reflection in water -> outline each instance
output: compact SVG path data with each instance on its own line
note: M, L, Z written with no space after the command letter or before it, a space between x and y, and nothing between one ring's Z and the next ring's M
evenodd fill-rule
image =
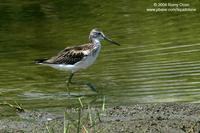
M55 106L65 106L74 104L75 97L67 97L65 81L69 74L46 67L42 67L34 64L33 60L39 57L49 57L55 54L61 49L82 42L88 38L87 34L93 27L99 27L115 40L118 40L123 46L115 48L105 44L108 42L103 42L103 47L100 56L92 67L85 71L81 71L79 75L75 76L76 80L89 80L96 84L99 90L102 94L107 96L107 102L111 103L120 104L155 102L200 102L200 69L199 53L200 49L200 22L199 24L200 17L198 12L182 13L154 13L146 12L145 8L150 6L153 2L137 2L132 0L117 2L107 1L99 3L90 1L60 1L62 0L41 2L39 1L20 1L16 0L15 2L7 1L0 3L0 14L1 18L0 23L0 57L1 61L0 66L0 99L3 101L19 101L27 107L34 108L32 107L45 108ZM71 91L75 95L81 95L89 99L93 99L94 94L84 86L74 86ZM198 1L190 3L193 5L199 5Z

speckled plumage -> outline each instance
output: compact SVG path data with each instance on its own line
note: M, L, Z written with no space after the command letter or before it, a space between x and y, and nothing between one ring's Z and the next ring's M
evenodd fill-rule
M78 62L82 60L85 57L89 55L89 54L92 50L94 46L92 43L88 43L90 44L79 45L81 46L69 47L65 48L63 51L59 52L56 56L52 57L49 59L43 61L42 63L53 64L58 64L73 65Z

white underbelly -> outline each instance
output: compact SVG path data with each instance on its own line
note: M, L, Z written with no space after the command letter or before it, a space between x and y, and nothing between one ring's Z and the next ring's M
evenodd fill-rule
M76 69L74 65L70 65L60 64L44 64L42 65L46 65L58 70L67 71L71 71L72 72Z

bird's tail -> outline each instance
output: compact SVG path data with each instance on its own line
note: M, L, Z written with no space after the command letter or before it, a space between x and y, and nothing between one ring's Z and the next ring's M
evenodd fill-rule
M44 58L42 59L36 59L35 62L37 64L41 64L46 63L44 62L48 59Z

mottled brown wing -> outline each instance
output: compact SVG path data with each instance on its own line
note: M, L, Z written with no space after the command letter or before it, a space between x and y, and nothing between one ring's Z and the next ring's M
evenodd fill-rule
M92 46L91 44L87 44L83 45L74 47L68 47L66 48L62 51L58 53L58 55L51 58L45 61L44 62L44 63L53 64L68 64L72 65L80 61L90 53L90 50Z

